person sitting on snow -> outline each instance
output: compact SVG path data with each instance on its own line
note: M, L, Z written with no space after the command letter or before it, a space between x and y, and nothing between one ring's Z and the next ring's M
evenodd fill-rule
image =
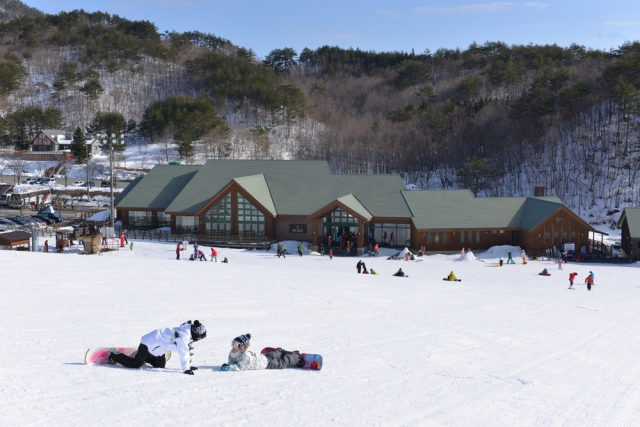
M373 275L378 275L378 274L374 269L370 269L370 274Z
M143 336L135 357L130 357L121 353L110 353L108 359L108 364L113 364L118 363L128 368L139 368L146 363L156 368L165 368L166 361L165 354L170 351L179 353L180 358L181 368L185 374L194 375L194 371L199 368L191 365L191 359L193 346L193 342L206 338L206 327L197 319L193 323L189 320L178 327L159 329L151 332Z
M234 338L231 343L232 347L228 357L228 363L221 366L222 370L227 371L261 370L266 369L283 369L291 367L303 367L305 363L304 359L298 351L288 352L279 348L265 355L248 350L250 345L251 334L248 333Z
M456 281L457 279L453 271L452 270L448 276L448 280L451 281Z
M225 257L222 262L223 263L228 263L228 259Z
M393 275L399 277L404 277L405 275L405 274L401 268Z
M545 268L544 268L541 274L547 275L548 274L549 274L547 269Z

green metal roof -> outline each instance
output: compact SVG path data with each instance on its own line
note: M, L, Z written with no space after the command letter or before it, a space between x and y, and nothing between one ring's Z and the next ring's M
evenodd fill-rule
M166 209L177 196L193 178L202 166L160 165L153 168L149 173L135 184L129 191L119 196L116 203L118 208L126 208L130 209L141 208L153 208Z
M270 191L265 178L263 174L237 178L234 180L249 193L273 215L275 216L277 213Z
M405 187L401 177L397 175L335 175L331 173L327 161L255 160L208 160L167 207L168 212L191 214L198 212L210 199L233 179L263 204L269 211L278 215L309 215L341 197L352 194L370 215L381 217L410 217L410 212L400 192Z
M407 190L402 192L413 213L412 220L417 230L428 229L459 229L482 228L518 228L531 229L563 205L557 197L536 198L528 197L476 197L468 190L425 190L411 191Z
M621 227L625 217L627 222L630 236L628 237L635 239L640 239L640 208L625 208L621 217L618 224L618 227Z
M354 195L350 194L339 198L336 200L341 203L351 210L353 211L365 219L369 221L372 217L371 213L362 205Z

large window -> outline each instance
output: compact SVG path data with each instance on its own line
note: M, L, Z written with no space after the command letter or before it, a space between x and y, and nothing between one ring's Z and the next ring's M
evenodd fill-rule
M194 216L176 216L176 230L186 232L194 232L198 231L197 228L197 223L198 217Z
M128 220L129 226L133 226L150 227L152 224L152 211L128 211Z
M249 237L260 236L264 236L265 228L265 219L263 214L245 198L241 194L238 197L238 231L241 236Z
M409 246L410 242L410 224L375 223L370 226L374 229L374 237L376 242L391 243L391 235L393 232L393 245L404 246Z
M158 226L161 227L170 227L171 225L171 215L166 213L167 212L158 212L157 216L158 222Z
M231 195L228 194L210 210L205 213L205 225L207 234L212 235L228 235L231 233L232 211L232 206Z

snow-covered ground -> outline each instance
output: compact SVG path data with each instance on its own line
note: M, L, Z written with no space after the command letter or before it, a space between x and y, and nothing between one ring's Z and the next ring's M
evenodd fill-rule
M640 271L637 265L570 264L561 271L549 260L494 268L499 257L519 248L501 247L477 255L431 255L417 261L387 260L384 250L378 258L361 257L368 268L374 268L380 275L356 275L356 258L333 258L311 254L276 257L274 252L219 249L219 260L227 256L229 263L175 261L175 244L136 240L133 249L98 256L0 251L1 278L0 321L5 330L1 339L0 425L163 425L218 426L258 425L343 426L635 426L640 424L640 337ZM84 365L85 350L92 346L137 345L142 335L156 328L176 326L189 319L199 319L208 327L208 337L195 345L194 365L201 367L194 376L182 375L177 358L172 358L166 370ZM323 354L325 367L319 372L292 369L281 371L221 372L219 367L226 362L232 338L251 332L253 350L274 346ZM595 286L590 293L582 283L591 269L595 274ZM575 290L568 290L568 273L579 272ZM446 282L441 279L453 270L462 282ZM391 276L401 266L409 278ZM553 274L549 277L537 275L545 266Z

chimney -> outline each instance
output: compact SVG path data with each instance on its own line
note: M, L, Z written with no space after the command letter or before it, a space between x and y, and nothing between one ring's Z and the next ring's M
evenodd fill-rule
M545 187L541 186L535 186L534 189L534 196L537 197L545 197Z

